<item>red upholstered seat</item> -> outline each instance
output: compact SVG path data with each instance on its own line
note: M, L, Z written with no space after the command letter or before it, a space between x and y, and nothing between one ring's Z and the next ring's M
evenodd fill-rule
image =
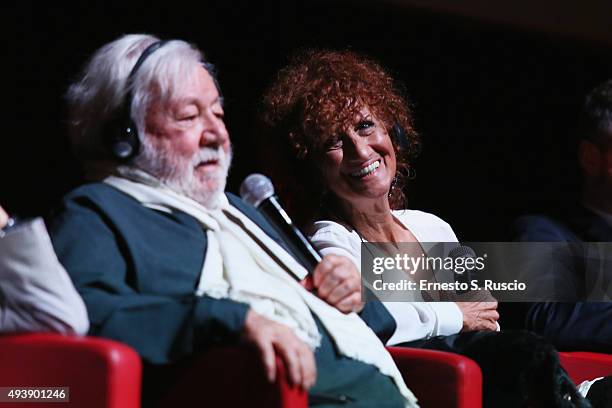
M127 346L118 342L90 337L65 336L57 334L33 333L34 334L0 335L0 387L21 386L69 387L70 404L47 404L43 406L58 406L104 408L132 408L140 406L141 363L140 358L134 350ZM20 403L8 404L0 403L2 407L12 406L17 408L40 407L41 404Z
M563 366L575 384L579 384L584 381L593 379L599 377L612 375L612 355L599 353L587 352L559 352L560 359Z
M134 350L118 342L91 337L80 337L35 333L0 336L0 386L70 386L70 407L107 408L136 408L140 406L142 371L140 359ZM178 373L173 388L159 402L159 406L172 406L191 405L196 401L206 401L206 406L288 407L307 407L307 393L289 385L285 379L283 363L278 359L279 381L271 385L266 382L260 363L252 350L239 347L213 348L196 357ZM415 391L423 407L462 407L471 398L481 401L478 392L481 382L480 371L470 359L451 354L427 350L390 348L391 352L411 388ZM5 405L23 408L32 407L36 404L20 403Z
M432 407L441 408L449 407L478 408L482 406L482 374L480 369L474 361L466 357L456 354L439 351L411 348L388 347L407 384L419 400L419 405L424 408Z
M70 386L70 407L105 408L140 408L142 372L141 361L135 351L126 345L114 341L90 337L63 336L56 334L33 333L0 336L0 387L19 386ZM206 406L245 407L279 407L306 408L308 394L286 383L282 361L278 359L279 380L274 384L267 384L261 366L254 351L243 347L212 348L197 356L177 372L174 385L164 398L157 402L159 406L191 406L197 402L206 402ZM422 407L480 407L482 403L482 374L475 362L460 355L429 350L391 347L390 351L408 385L417 396ZM576 383L599 376L612 375L612 355L580 352L560 353L562 364ZM3 404L2 407L26 408L40 405L25 403Z

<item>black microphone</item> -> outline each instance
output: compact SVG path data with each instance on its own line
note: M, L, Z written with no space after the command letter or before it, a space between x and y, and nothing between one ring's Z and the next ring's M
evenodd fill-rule
M254 173L248 176L241 185L240 192L242 199L259 209L271 223L275 229L288 245L293 255L305 266L309 273L312 273L316 266L322 259L320 254L314 247L310 241L293 223L291 219L281 205L278 198L275 194L273 185L269 178L261 174Z
M461 258L476 258L476 254L472 248L468 246L463 245L459 245L451 250L448 254L448 258L456 259ZM467 283L469 286L471 281L475 280L476 276L474 268L466 268L462 274L455 272L454 273L455 282ZM457 294L462 294L466 293L470 291L470 287L466 290L455 289Z

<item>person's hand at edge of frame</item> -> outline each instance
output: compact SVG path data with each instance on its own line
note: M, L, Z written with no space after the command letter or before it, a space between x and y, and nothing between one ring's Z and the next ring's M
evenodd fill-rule
M0 205L0 229L4 228L8 222L9 218L8 215Z

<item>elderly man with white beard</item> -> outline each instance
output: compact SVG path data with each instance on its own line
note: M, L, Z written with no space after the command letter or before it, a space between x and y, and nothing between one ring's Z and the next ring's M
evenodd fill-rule
M71 139L76 153L94 181L67 194L49 229L57 253L85 302L91 322L90 333L123 341L136 349L148 365L162 365L176 362L212 345L244 342L256 347L271 382L275 379L275 354L283 359L291 382L308 390L311 406L366 406L389 407L416 406L416 401L372 327L381 336L394 331L380 322L386 318L379 309L361 305L358 273L350 261L342 257L325 257L313 272L317 296L303 287L291 275L303 277L307 272L289 252L269 223L252 207L224 190L231 157L231 146L223 118L223 103L213 68L196 48L181 40L163 41L148 35L126 35L98 49L85 67L81 78L68 89L71 116Z

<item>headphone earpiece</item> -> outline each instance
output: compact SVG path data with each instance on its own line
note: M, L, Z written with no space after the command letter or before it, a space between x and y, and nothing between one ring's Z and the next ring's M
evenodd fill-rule
M122 161L128 161L137 155L140 149L140 141L138 137L136 127L129 125L120 130L122 133L114 141L111 146L111 149L114 157Z
M122 105L119 109L120 113L118 117L107 125L105 134L110 152L114 158L122 162L128 162L138 155L141 144L138 135L138 130L136 125L131 118L132 91L131 91L133 80L139 68L151 54L169 41L156 41L147 47L142 53L129 74L126 80L126 87L127 91Z
M396 143L401 150L408 150L411 148L411 144L404 128L400 124L396 122L391 129L391 133Z
M395 143L398 147L400 151L404 153L409 160L412 160L418 157L421 152L422 145L418 140L414 142L410 140L410 138L404 128L400 124L396 122L393 126L390 133L393 138Z

